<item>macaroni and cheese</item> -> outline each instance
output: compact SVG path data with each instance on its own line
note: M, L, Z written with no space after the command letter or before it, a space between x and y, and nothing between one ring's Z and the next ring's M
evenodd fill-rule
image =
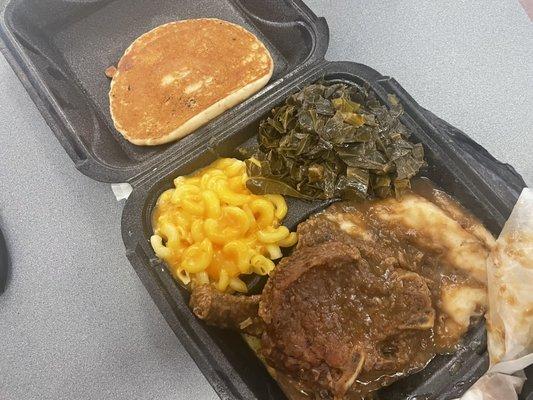
M297 241L297 234L280 225L287 212L287 204L281 195L254 195L246 187L247 176L244 162L235 159L223 158L190 176L180 176L174 180L174 188L163 192L158 199L153 216L153 224L154 234L151 238L151 244L157 256L165 261L176 279L187 285L191 283L195 284L214 283L219 291L226 292L247 292L247 285L238 277L243 274L268 275L274 268L274 260L282 258L281 247L292 247Z

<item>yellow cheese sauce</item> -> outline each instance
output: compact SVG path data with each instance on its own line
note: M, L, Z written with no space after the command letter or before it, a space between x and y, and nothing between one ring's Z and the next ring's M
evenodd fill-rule
M289 247L297 243L297 235L280 224L287 212L287 204L281 195L254 195L246 187L247 176L244 162L229 158L223 158L189 176L181 176L174 179L174 188L165 191L159 196L153 216L152 223L154 234L151 238L151 244L157 256L165 261L174 277L186 285L212 283L222 292L247 292L247 285L240 279L241 275L250 274L267 275L274 269L274 260L282 257L281 247Z

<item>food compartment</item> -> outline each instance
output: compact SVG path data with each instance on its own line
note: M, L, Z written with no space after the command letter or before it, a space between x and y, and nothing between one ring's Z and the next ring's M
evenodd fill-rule
M6 56L34 99L56 135L82 172L98 180L110 182L125 181L169 157L203 140L225 120L249 107L257 98L280 83L281 78L291 75L296 70L321 59L325 53L328 41L327 25L323 19L319 19L299 0L276 2L253 1L243 2L237 0L181 2L162 0L148 2L140 0L102 0L78 2L61 0L46 0L37 2L28 0L11 0L1 16L0 36L6 45ZM115 128L110 116L108 96L110 81L104 74L105 68L117 64L125 49L140 35L162 24L177 20L209 17L219 18L241 25L256 35L270 51L274 61L275 69L270 83L258 94L229 110L191 135L177 142L154 147L140 147L127 142Z
M194 316L188 307L188 292L170 276L162 262L158 260L149 244L149 239L152 234L151 217L158 196L172 185L172 179L180 175L186 175L208 165L218 158L238 156L237 148L254 144L260 120L274 107L282 103L287 96L306 85L321 80L371 86L383 103L387 104L387 94L394 91L405 102L404 90L390 79L363 65L350 63L328 63L288 82L279 92L252 108L214 137L211 142L184 157L154 172L136 187L126 205L123 216L123 236L128 252L128 257L169 323L218 393L224 397L226 390L238 391L236 398L255 398L260 399L285 398L257 358L237 333L206 326ZM449 142L446 131L436 129L426 118L422 118L422 110L414 101L404 105L405 111L402 121L412 134L411 141L423 143L429 167L424 168L421 175L430 179L438 186L451 195L476 216L496 235L499 231L513 203L506 204L503 212L492 205L500 199L495 195L491 200L490 180L481 188L469 179L477 165L460 164L465 156L452 154L460 162L450 163L452 153L458 149L445 144ZM449 399L459 395L487 369L487 363L484 324L480 321L469 329L457 353L435 357L424 370L403 379L383 390L383 398L402 399L409 395L429 394L431 399ZM286 197L290 212L284 222L292 231L298 223L327 206L327 202L307 202ZM518 196L509 185L508 196Z

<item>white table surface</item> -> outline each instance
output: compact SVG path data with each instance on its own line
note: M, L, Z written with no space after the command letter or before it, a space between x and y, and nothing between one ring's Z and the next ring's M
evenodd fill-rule
M216 395L165 322L126 259L120 233L121 204L116 202L109 185L95 182L78 172L45 123L5 60L0 56L0 224L6 236L12 259L12 269L7 290L0 298L0 400L54 399L216 399ZM533 181L533 26L516 0L427 1L413 0L398 2L382 1L307 0L316 14L327 18L332 33L327 59L359 61L396 78L420 104L466 132L498 158L513 165L530 186Z

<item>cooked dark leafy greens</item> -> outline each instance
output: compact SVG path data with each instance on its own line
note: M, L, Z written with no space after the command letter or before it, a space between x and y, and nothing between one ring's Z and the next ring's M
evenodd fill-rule
M247 187L255 194L274 193L306 199L326 199L337 198L352 199L372 197L400 196L403 191L410 186L410 180L425 164L422 144L414 144L408 141L409 133L399 119L403 112L402 106L394 95L389 95L389 108L379 102L374 92L365 87L318 83L306 87L288 98L283 105L272 110L271 115L260 123L258 138L259 146L252 151L243 150L249 157L246 161L248 177Z

